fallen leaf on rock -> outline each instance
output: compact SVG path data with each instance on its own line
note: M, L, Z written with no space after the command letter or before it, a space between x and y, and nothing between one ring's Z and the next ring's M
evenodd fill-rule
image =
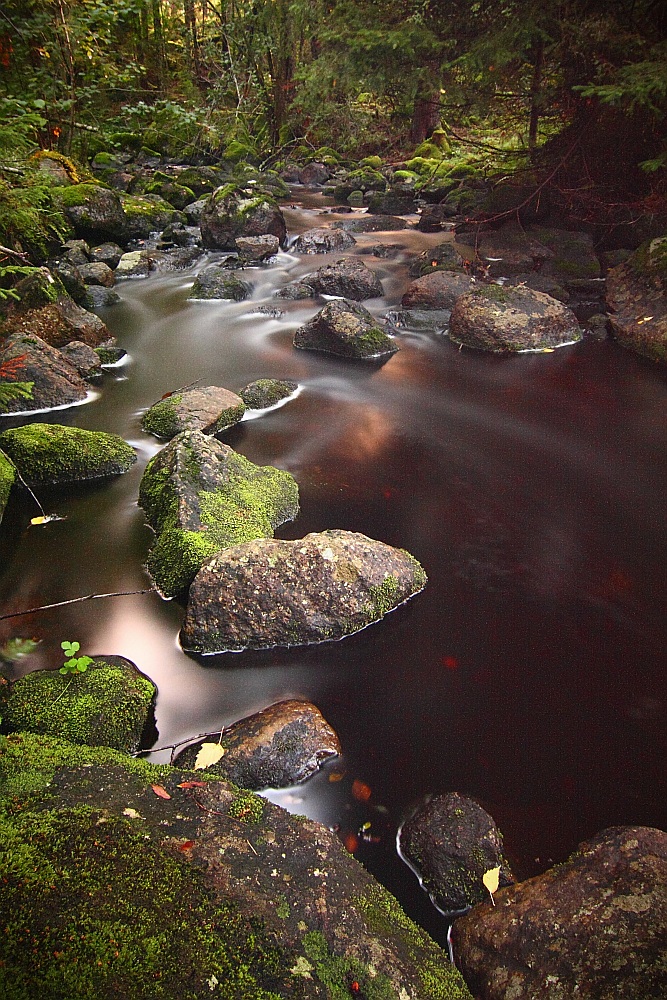
M225 753L225 749L218 743L203 743L196 757L194 765L194 769L204 769L216 763Z
M192 781L186 781L178 784L177 787L187 789L195 787L206 787L207 782L191 780Z
M487 871L482 875L482 880L490 895L492 903L495 907L495 902L493 895L498 889L499 885L500 869L500 865Z
M151 787L154 792L157 796L167 800L171 799L171 795L161 786L156 784L152 784Z

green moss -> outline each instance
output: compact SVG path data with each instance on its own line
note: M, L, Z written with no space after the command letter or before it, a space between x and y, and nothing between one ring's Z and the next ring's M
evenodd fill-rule
M226 1000L276 1000L283 994L280 984L292 962L266 933L260 921L244 918L233 905L214 899L195 868L148 839L141 820L103 816L87 805L67 809L0 815L3 931L0 941L0 992L5 1000L30 1000L38 995L47 1000L109 1000L122 996L128 1000L190 1000L210 995Z
M103 186L91 181L81 183L77 184L59 190L58 195L59 203L65 208L77 207L87 205L90 200L95 197Z
M45 159L52 160L62 166L65 170L72 184L79 184L82 179L79 169L70 158L56 151L50 150L40 150L34 154L32 159L37 161Z
M13 464L0 449L0 521L1 521L16 475L15 468Z
M190 584L205 561L215 554L221 547L205 533L173 527L162 532L157 539L148 556L147 569L159 591L166 597L173 597L185 590Z
M371 327L359 335L355 340L355 354L358 349L362 356L371 356L386 353L391 350L396 350L395 346L387 334L380 327Z
M93 479L126 472L136 460L134 449L117 435L54 424L33 423L22 427L10 429L0 434L0 446L15 463L21 474L30 485Z
M362 996L367 1000L395 1000L396 994L388 977L370 969L357 959L338 956L330 951L324 936L320 931L310 931L303 935L302 945L307 958L314 968L317 978L327 987L329 1000L347 1000L356 994ZM353 992L352 983L358 983Z
M182 401L182 394L173 394L151 406L142 419L142 429L161 438L170 439L182 429L179 424L178 414L175 407Z
M4 715L4 725L12 730L21 730L62 737L74 743L92 746L108 746L127 751L136 751L156 689L152 682L140 674L126 661L111 663L99 658L83 673L64 675L56 671L34 671L13 684Z
M239 394L247 407L261 409L273 405L291 395L299 387L296 382L271 379L259 379L243 388Z
M228 810L228 815L240 821L250 825L260 823L263 817L264 807L261 798L250 791L244 790L239 790L232 800Z

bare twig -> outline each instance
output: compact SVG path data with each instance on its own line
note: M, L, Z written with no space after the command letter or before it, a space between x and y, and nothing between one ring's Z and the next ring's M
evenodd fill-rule
M49 604L3 615L0 616L0 621L35 613L89 600L107 598L141 595L157 593L157 589L154 587L145 589L132 591L114 592L98 594L90 594L83 596Z

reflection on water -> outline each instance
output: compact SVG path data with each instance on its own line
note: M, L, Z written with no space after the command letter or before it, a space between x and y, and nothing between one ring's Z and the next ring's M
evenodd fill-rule
M426 591L378 624L339 643L191 659L177 645L183 607L150 595L87 601L0 623L0 636L29 635L43 640L30 666L57 666L62 639L79 640L84 652L125 654L158 683L157 721L160 747L228 723L286 697L312 700L338 732L346 754L303 787L270 794L273 800L339 828L342 837L429 930L443 941L439 918L393 849L401 816L424 794L454 791L479 797L499 822L517 872L528 875L565 856L580 840L607 825L634 822L667 828L665 645L664 451L667 434L664 375L659 368L608 343L587 342L549 354L503 358L460 351L441 335L406 331L397 337L400 349L383 367L358 365L292 348L292 332L316 312L317 302L276 300L272 292L340 255L304 257L284 252L269 267L246 269L254 294L244 303L187 301L195 270L123 283L122 302L102 315L131 357L123 369L106 373L95 401L56 414L62 423L120 433L137 449L138 462L126 475L111 483L39 491L43 508L64 518L34 529L26 526L37 511L27 492L14 495L0 531L0 595L4 613L93 593L140 590L150 585L142 567L152 537L136 501L140 476L159 444L140 430L141 413L166 392L198 380L236 390L257 378L293 379L301 388L293 399L226 432L223 438L253 461L290 470L300 484L301 513L277 533L285 538L333 527L356 530L409 550L422 562L430 578ZM363 256L384 282L385 299L369 303L376 316L396 305L407 282L408 257L443 238L405 231L358 236L358 252L386 242L402 247L394 259ZM286 212L291 234L322 224L319 199Z

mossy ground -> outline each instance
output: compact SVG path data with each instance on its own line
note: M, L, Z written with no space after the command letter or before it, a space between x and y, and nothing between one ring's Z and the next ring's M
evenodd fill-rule
M58 736L77 744L114 747L120 750L133 751L137 749L156 690L152 682L137 671L126 661L109 663L98 657L85 672L64 675L56 671L34 671L13 684L3 718L5 728Z
M31 484L40 484L92 479L125 472L136 460L134 449L117 435L54 424L34 423L23 427L10 429L0 434L0 446L16 464L23 477Z

